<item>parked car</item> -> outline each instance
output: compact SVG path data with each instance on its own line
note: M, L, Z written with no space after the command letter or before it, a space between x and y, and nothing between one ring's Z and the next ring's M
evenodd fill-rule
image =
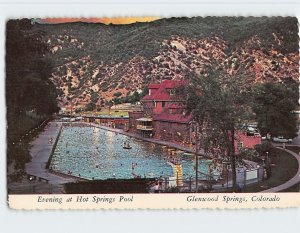
M284 136L280 136L276 137L273 137L273 142L286 143L291 143L292 141L292 139L288 139L283 137Z
M272 137L268 134L263 136L262 135L262 140L270 140L271 138Z

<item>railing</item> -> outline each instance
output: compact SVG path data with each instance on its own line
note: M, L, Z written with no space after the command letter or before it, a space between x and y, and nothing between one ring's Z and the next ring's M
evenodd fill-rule
M142 130L153 130L153 127L151 126L149 126L137 125L137 129Z

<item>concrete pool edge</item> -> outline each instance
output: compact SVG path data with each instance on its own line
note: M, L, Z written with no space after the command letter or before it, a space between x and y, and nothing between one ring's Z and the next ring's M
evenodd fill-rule
M49 170L49 167L51 163L51 161L53 157L54 152L58 142L59 138L61 134L63 125L61 123L59 131L55 139L55 141L52 147L48 161L45 168Z
M51 151L55 149L54 144L50 144L48 141L49 138L57 138L59 131L57 127L60 123L53 121L49 121L46 126L44 131L41 132L34 140L30 142L31 147L30 152L31 157L31 161L25 165L25 170L28 176L50 184L62 184L75 181L80 180L80 178L68 176L65 174L54 171L53 173L50 169L47 169L47 164L51 162Z
M45 168L48 172L54 175L59 176L62 178L68 178L75 179L75 181L89 181L89 180L84 178L65 173L51 169L49 169L51 162L53 158L54 153L58 142L63 129L64 124L65 125L67 125L62 123L60 126L60 128L58 134L56 136L55 142L53 144L50 155ZM53 122L52 120L51 122Z
M81 122L88 126L91 126L106 130L113 132L118 133L125 135L129 137L132 137L143 141L157 144L180 150L185 152L192 153L194 156L195 152L194 150L183 146L177 145L179 144L163 141L157 139L151 138L144 138L132 133L126 132L124 130L115 128L108 127L92 123ZM199 154L197 155L202 156L211 159L209 156L205 156L204 153L204 151L201 150Z

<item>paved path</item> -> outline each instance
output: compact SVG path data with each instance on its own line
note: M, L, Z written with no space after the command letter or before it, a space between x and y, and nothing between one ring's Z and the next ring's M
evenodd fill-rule
M262 191L263 193L267 193L278 192L286 189L300 182L300 155L299 155L296 153L287 149L282 149L284 148L277 147L278 149L283 150L290 154L296 158L298 162L298 170L295 176L294 177L283 184L273 188Z
M51 184L60 184L77 181L77 179L72 177L62 176L51 173L46 168L47 163L51 154L52 147L54 142L58 135L61 123L53 122L49 122L45 128L31 144L30 153L32 157L31 162L27 163L25 166L26 173L30 175L35 176L49 182ZM50 138L52 138L52 143L48 143Z

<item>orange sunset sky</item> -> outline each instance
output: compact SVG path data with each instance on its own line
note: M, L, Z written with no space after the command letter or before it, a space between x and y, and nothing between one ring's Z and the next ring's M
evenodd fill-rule
M101 23L108 24L112 23L113 24L129 24L137 22L148 22L153 21L159 19L159 17L116 17L110 18L106 17L96 18L92 17L94 18L45 18L40 20L46 23L57 23L76 22L80 21L82 22Z

